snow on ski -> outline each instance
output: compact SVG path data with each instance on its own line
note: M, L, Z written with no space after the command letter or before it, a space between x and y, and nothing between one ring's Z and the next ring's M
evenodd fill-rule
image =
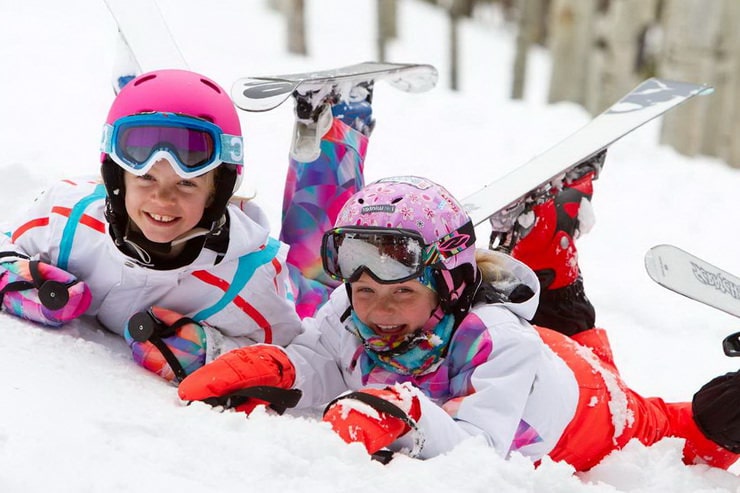
M625 135L696 95L708 94L714 91L710 86L652 78L646 80L586 125L557 144L514 170L463 199L462 203L476 226L497 212L512 207L531 192L556 179L578 165L590 159Z
M651 248L645 255L645 267L649 276L661 286L694 300L718 309L740 318L740 278L733 275L673 245L658 245Z

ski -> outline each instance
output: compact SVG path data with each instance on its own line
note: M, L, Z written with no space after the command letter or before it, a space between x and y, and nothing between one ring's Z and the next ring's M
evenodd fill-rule
M676 106L697 95L709 94L714 90L710 86L653 78L643 82L617 102L567 138L514 170L463 199L462 204L476 226L497 213L497 222L503 232L512 226L517 214L524 208L524 203L561 184L570 172L583 173L590 167L599 172L606 149L617 140Z
M436 85L438 74L434 67L426 64L404 63L362 62L357 64L319 71L269 76L240 78L233 84L230 94L237 107L246 111L255 112L269 111L279 106L291 97L295 99L296 118L290 152L291 157L300 162L312 162L319 158L321 137L330 129L333 116L329 101L336 111L338 103L347 103L347 107L356 106L354 111L369 112L375 81L384 80L397 89L408 92L421 92L429 90Z
M297 92L302 93L318 90L335 94L341 98L346 98L352 88L362 83L373 83L379 80L384 80L397 89L408 92L423 92L435 87L438 77L437 70L432 65L413 63L362 62L357 64L319 71L290 74L240 78L232 85L231 96L237 106L245 111L256 112L269 111L279 106Z
M663 244L652 247L645 255L644 261L646 270L651 279L666 288L689 298L720 310L740 318L740 278L729 273L675 246Z
M694 300L725 312L736 317L740 317L740 278L733 275L675 246L663 244L652 247L645 255L645 267L649 277L662 286L670 290ZM725 355L732 357L740 357L740 332L736 332L725 337L722 344Z
M168 68L187 69L188 66L172 34L166 21L155 0L103 0L117 25L119 34L116 57L113 69L112 82L116 95L124 85L139 74L154 70Z

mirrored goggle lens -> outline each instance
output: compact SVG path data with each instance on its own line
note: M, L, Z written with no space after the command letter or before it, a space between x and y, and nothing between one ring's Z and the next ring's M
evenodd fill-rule
M116 154L134 166L143 165L156 151L163 150L169 151L187 171L194 171L216 160L216 146L213 135L207 131L183 127L163 126L132 126L123 128L119 131L115 143Z
M381 232L349 231L342 228L338 228L325 234L322 246L322 258L326 272L335 279L345 282L356 280L363 272L368 272L377 282L401 282L420 277L425 266L423 259L424 246L421 238L400 231L392 232L385 231Z

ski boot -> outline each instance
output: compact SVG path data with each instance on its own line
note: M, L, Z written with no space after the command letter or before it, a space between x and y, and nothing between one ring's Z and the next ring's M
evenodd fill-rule
M490 248L494 250L503 250L532 268L540 281L540 303L532 323L555 330L571 337L594 327L595 311L585 294L574 240L582 234L588 232L593 224L593 219L590 201L593 193L592 181L598 177L606 151L567 172L561 184L544 186L513 206L493 216L491 222L493 229Z
M323 136L330 130L334 118L338 118L350 127L367 136L372 132L375 122L372 116L372 105L373 81L356 84L344 93L338 85L323 86L317 89L299 90L294 92L296 121L291 149L291 157L300 162L312 162L319 158L321 152L320 143Z
M740 457L740 371L735 371L715 378L703 386L693 397L691 407L691 414L696 428L701 431L701 438L705 437L710 440L694 439L697 460L693 463L704 462L716 467L727 468Z
M373 81L359 83L351 89L347 98L340 100L332 106L332 113L335 118L339 118L346 124L366 136L370 136L375 126L375 121L372 114Z

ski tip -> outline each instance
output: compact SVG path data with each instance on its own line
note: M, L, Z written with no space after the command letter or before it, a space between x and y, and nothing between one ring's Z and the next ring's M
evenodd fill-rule
M644 254L644 266L650 278L659 284L663 284L663 281L669 273L667 265L662 261L662 255L671 250L678 250L678 248L672 245L664 244L660 244L652 247Z
M389 77L387 80L390 85L395 88L406 92L415 93L420 93L428 91L435 87L438 81L439 75L437 70L434 66L426 64L421 64L405 71L397 77Z
M248 78L241 78L234 82L230 91L230 95L236 106L243 110L251 112L263 112L271 110L279 106L287 100L299 83L278 79L256 78Z
M714 91L714 87L707 83L696 83L671 79L653 77L647 80L643 84L648 83L648 88L650 83L656 84L658 86L665 89L670 89L686 97L689 97L697 95L711 95Z
M644 266L646 271L650 278L657 282L658 282L658 276L656 275L660 270L660 264L657 252L652 248L645 253L644 258Z

